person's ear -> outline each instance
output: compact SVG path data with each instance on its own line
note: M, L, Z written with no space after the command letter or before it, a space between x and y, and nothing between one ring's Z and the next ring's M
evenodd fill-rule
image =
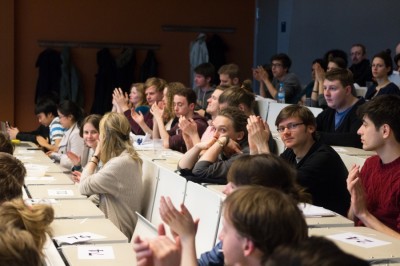
M389 125L387 124L383 124L381 127L381 131L383 135L383 138L388 138L391 132L391 129Z
M251 240L247 238L244 239L243 248L243 252L244 256L248 257L249 256L254 252L256 248L254 242Z
M237 133L236 134L236 141L239 141L243 139L245 135L246 134L242 131L241 131Z
M239 78L235 77L237 78L233 78L232 81L232 82L234 85L238 85L239 83Z
M195 106L195 103L190 103L189 106L190 109L193 110L194 110Z

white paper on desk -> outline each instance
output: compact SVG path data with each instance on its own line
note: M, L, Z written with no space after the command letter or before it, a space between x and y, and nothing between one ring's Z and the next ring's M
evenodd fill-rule
M72 190L64 189L48 189L48 195L51 196L73 196L74 194Z
M115 259L115 254L114 256L113 248L110 246L90 246L82 245L77 247L78 249L78 259L86 259L91 260L89 259L98 260L102 259L106 260Z
M15 156L16 158L22 161L27 160L31 160L35 157L30 156L26 156L22 155L18 156L19 155Z
M337 240L353 245L365 248L371 248L391 244L391 242L384 241L370 237L368 237L361 235L349 232L345 232L347 233L342 233L333 235L329 235L326 237Z
M19 150L14 153L18 154L34 154L35 152L35 150Z
M317 206L305 203L300 203L298 206L303 213L306 218L309 217L327 217L336 216L336 213L322 207Z
M71 235L66 235L55 237L53 238L60 244L64 243L68 244L72 244L81 242L85 242L93 240L102 239L106 238L105 236L99 235L89 232L79 232L81 233L69 234Z
M27 205L44 204L52 205L58 203L56 199L26 199L25 202Z
M50 181L55 180L55 177L51 176L45 176L41 177L33 176L27 176L26 175L25 180L32 181Z
M344 148L340 147L332 147L336 152L341 153L345 153L349 151Z

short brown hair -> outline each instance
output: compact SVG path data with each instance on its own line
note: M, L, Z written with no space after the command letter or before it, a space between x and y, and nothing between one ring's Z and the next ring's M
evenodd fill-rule
M24 184L24 179L26 174L26 170L22 162L8 153L0 152L0 203L6 201L11 200L15 198L22 198L22 187Z
M3 152L8 153L12 155L14 151L14 146L8 137L4 133L0 132L0 152Z
M235 64L228 64L221 66L218 71L218 74L224 74L228 75L230 79L239 78L239 66Z
M273 252L275 248L283 244L290 244L298 243L307 238L307 225L301 212L296 203L291 197L276 189L257 186L245 186L237 189L227 197L224 203L224 215L241 236L249 238L254 244L263 254L262 262L265 262L268 256Z
M296 170L292 167L282 158L273 154L258 154L256 155L242 155L234 161L229 170L227 176L227 180L237 186L252 185L257 185L265 187L275 188L290 196L295 200L299 202L311 202L311 197L296 181Z
M326 72L325 77L326 80L332 81L339 80L342 86L345 87L350 86L351 88L351 94L356 97L356 93L354 85L354 80L353 75L351 71L345 68L336 68L338 69L333 69L330 71Z

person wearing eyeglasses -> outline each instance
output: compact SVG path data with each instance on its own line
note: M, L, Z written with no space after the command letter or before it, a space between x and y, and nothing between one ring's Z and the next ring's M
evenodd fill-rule
M258 75L260 75L261 83L264 83L267 91L260 91L261 95L266 95L268 90L268 92L273 98L277 99L278 93L278 89L281 83L283 83L283 87L285 91L285 103L297 103L298 97L302 90L302 87L298 77L293 73L289 72L292 62L288 55L283 53L274 55L271 59L271 63L273 78L271 83L270 78L268 72L260 66L253 71L259 72ZM264 86L260 86L260 90L265 90Z
M297 169L297 182L311 194L313 204L331 210L340 214L346 217L350 204L350 196L346 187L346 180L348 172L340 157L333 148L319 141L316 134L316 119L310 110L306 107L298 105L291 105L284 108L277 117L275 124L286 149L280 156ZM258 117L254 116L250 116L247 127L249 144L251 154L270 153L267 143L270 131L267 124Z

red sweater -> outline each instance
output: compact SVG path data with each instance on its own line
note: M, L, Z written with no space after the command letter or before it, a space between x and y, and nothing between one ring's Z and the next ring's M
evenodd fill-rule
M400 157L388 164L383 164L378 156L373 156L367 159L360 173L367 200L367 208L371 214L384 224L394 230L400 233ZM363 225L359 220L356 225Z

